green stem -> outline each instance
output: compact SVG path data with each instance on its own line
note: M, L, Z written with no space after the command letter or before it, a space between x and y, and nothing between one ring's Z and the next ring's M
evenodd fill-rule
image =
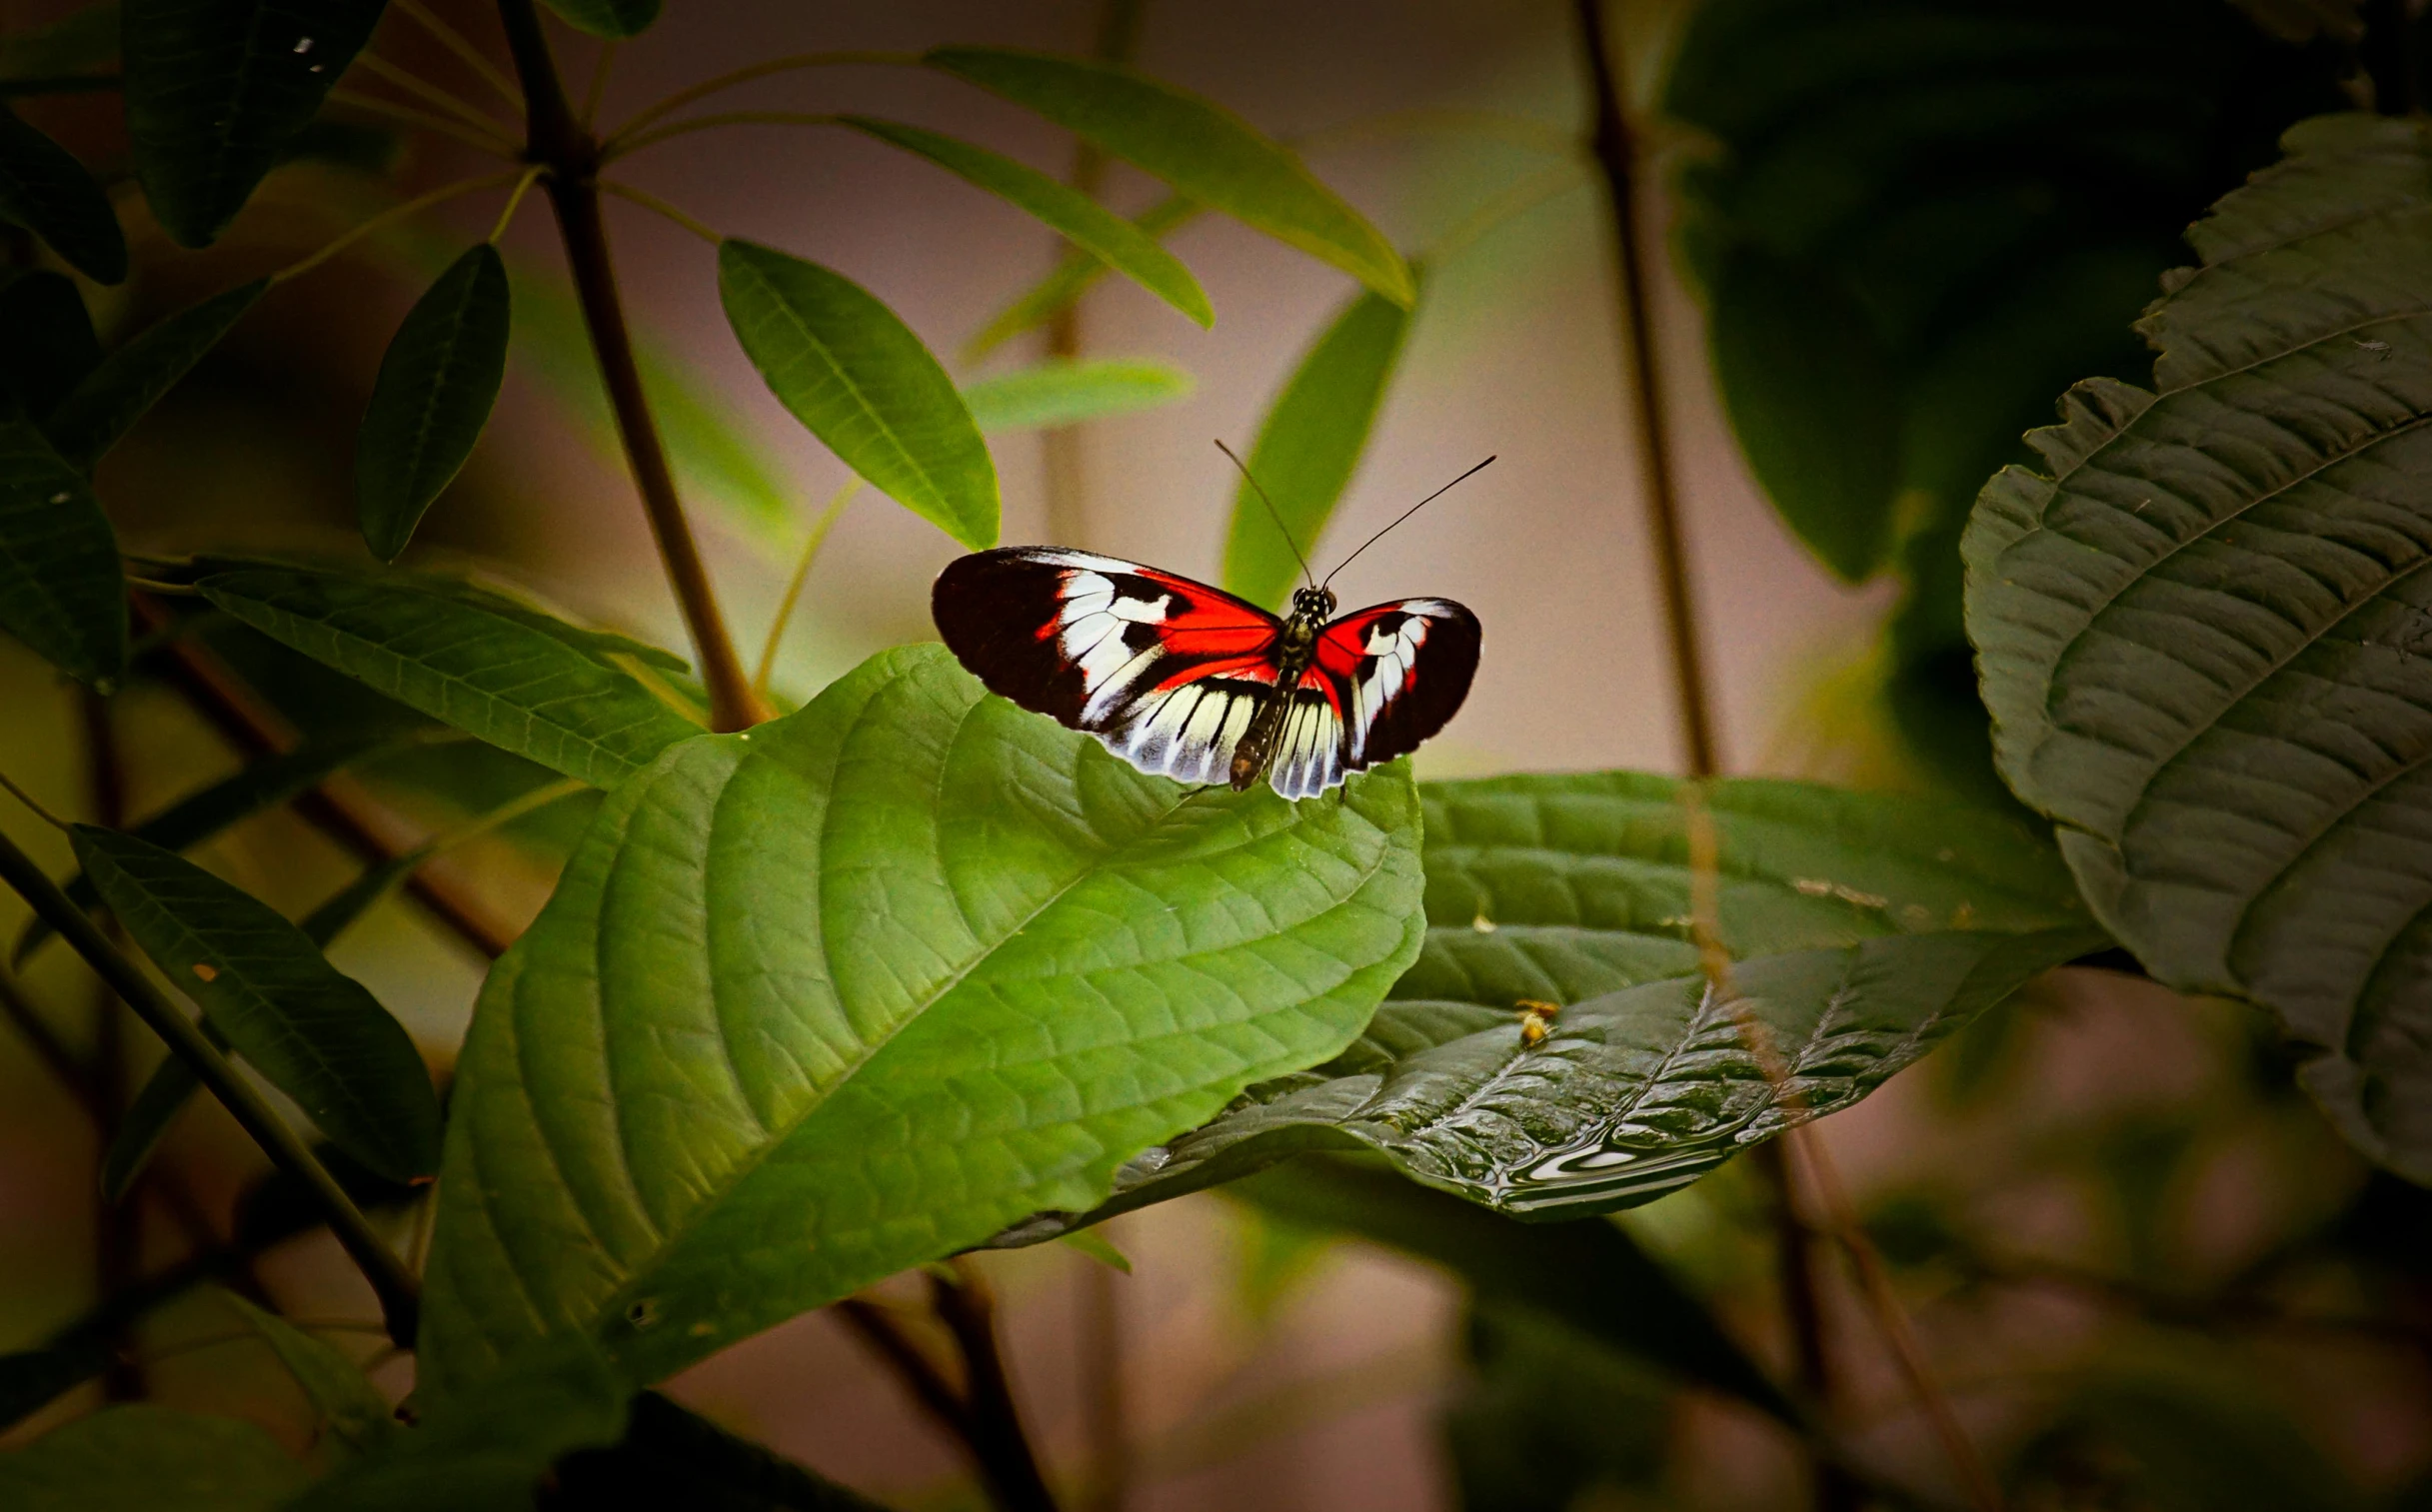
M275 1163L306 1186L344 1249L362 1271L379 1299L391 1338L402 1348L413 1348L419 1317L419 1284L307 1144L132 959L118 949L31 857L0 831L0 878L14 888L193 1071Z

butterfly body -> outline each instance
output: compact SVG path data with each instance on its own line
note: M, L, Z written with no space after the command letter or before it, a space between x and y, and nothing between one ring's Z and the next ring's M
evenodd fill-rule
M1397 600L1334 619L1334 598L1322 588L1302 588L1283 619L1212 587L1153 568L1069 549L1025 546L972 554L950 565L933 591L933 615L949 648L991 691L1096 738L1139 769L1192 782L1225 781L1242 790L1264 776L1286 798L1311 796L1360 770L1406 753L1448 722L1465 696L1479 653L1479 625L1462 606L1438 599Z

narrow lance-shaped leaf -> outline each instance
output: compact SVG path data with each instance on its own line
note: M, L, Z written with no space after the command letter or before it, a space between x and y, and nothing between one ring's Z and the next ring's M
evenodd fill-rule
M981 430L991 432L1061 426L1137 412L1187 399L1195 392L1196 382L1186 370L1159 360L1138 357L1050 361L966 386L962 394Z
M264 903L177 855L116 831L78 824L71 834L78 859L115 916L173 983L196 1001L229 1046L302 1107L323 1133L379 1174L403 1181L432 1173L438 1162L440 1111L427 1069L403 1027L360 983L338 971L296 927Z
M620 40L638 35L657 20L662 10L661 0L547 0L551 10L576 28L592 36L607 40Z
M0 272L0 330L9 332L9 340L0 346L0 410L11 397L27 416L41 422L99 363L101 354L90 316L72 279L49 270L27 270L14 273Z
M123 672L127 653L125 591L115 534L84 476L58 455L30 421L20 417L0 419L0 628L63 672L98 688L109 689Z
M995 545L999 528L999 483L992 459L964 401L936 358L887 306L845 277L818 265L748 242L729 239L719 249L721 299L739 342L783 405L862 478L975 551Z
M556 770L608 788L638 770L666 747L701 731L590 647L588 634L568 625L557 635L534 622L544 617L467 597L461 590L295 569L250 568L206 576L197 586L209 602L268 636L446 724Z
M136 171L157 220L173 240L186 247L207 247L227 227L291 139L309 123L369 37L384 8L383 0L123 0L122 51L127 125Z
M1096 742L990 697L938 646L883 653L786 720L685 744L609 796L542 916L490 973L458 1071L422 1339L425 1389L454 1394L540 1333L600 1337L631 1381L646 1382L894 1271L970 1246L1032 1208L1094 1204L1129 1154L1209 1117L1245 1084L1336 1052L1419 947L1416 797L1401 763L1353 779L1340 797L1292 805L1267 789L1191 791L1123 764Z
M145 1168L170 1129L201 1089L201 1080L187 1061L172 1053L160 1061L127 1106L102 1160L99 1188L105 1202L121 1202Z
M101 284L117 284L127 276L127 246L113 207L94 176L72 155L0 101L0 216L32 230L68 263Z
M0 1454L0 1504L15 1512L93 1512L97 1509L175 1509L179 1512L275 1512L307 1486L310 1474L259 1424L232 1417L188 1412L144 1404L113 1406L59 1427L23 1448Z
M402 554L425 511L461 470L484 429L502 386L511 327L511 297L504 264L496 248L485 242L466 251L410 311L385 354L359 435L354 481L358 521L368 547L385 563Z
M944 47L925 54L926 63L1033 110L1170 184L1176 190L1345 271L1396 304L1408 307L1417 296L1410 272L1382 234L1304 169L1296 156L1220 106L1116 64L996 48Z
M1330 1063L1255 1086L1213 1123L1127 1164L1110 1203L1087 1215L1046 1213L1000 1237L1007 1244L1038 1242L1080 1223L1231 1179L1307 1149L1380 1153L1405 1175L1522 1218L1569 1218L1636 1205L1690 1182L1757 1140L1859 1100L1945 1035L2043 970L2102 946L2053 851L2020 824L1953 805L1789 782L1746 780L1709 783L1706 801L1719 848L1719 937L1735 957L1729 994L1710 992L1690 938L1691 871L1680 785L1669 778L1615 772L1435 783L1426 785L1427 947L1350 1049ZM1554 1007L1533 1043L1515 1011L1530 1002Z
M1107 265L1095 258L1074 252L1000 311L961 350L965 363L977 363L1012 338L1045 325L1076 302L1108 272ZM1172 196L1133 219L1132 224L1152 240L1161 240L1206 209L1185 197Z
M44 421L44 430L62 457L74 467L88 472L178 380L218 343L271 285L266 278L231 289L157 323L109 355L67 395Z
M1221 585L1254 603L1278 606L1301 576L1301 561L1292 547L1314 559L1319 538L1360 460L1407 333L1411 311L1370 292L1353 298L1305 353L1262 425L1246 466L1276 507L1271 515L1246 480L1236 488ZM1289 543L1278 533L1276 514L1290 534Z
M949 136L901 123L854 115L839 117L842 123L925 158L1026 211L1105 264L1121 272L1204 328L1213 325L1214 313L1205 292L1187 266L1142 229L1105 208L1088 195L1016 160Z
M2154 392L2103 380L2070 391L2060 426L2030 436L2051 476L2013 467L1987 485L1967 529L1968 615L2002 775L2023 799L2060 821L2061 846L2096 912L2157 978L2184 989L2242 994L2275 1008L2297 1040L2321 1048L2300 1075L2350 1140L2416 1180L2432 1173L2432 141L2419 121L2322 117L2288 133L2286 160L2227 197L2189 233L2203 266L2176 274L2141 328L2159 349Z

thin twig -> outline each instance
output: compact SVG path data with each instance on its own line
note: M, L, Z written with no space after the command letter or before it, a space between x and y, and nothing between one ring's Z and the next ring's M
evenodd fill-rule
M547 171L544 166L536 165L527 171L516 184L486 240L494 246L501 242L512 223L514 217L534 183Z
M839 489L814 523L799 561L789 582L769 631L752 684L755 694L765 697L786 632L822 547L845 507L863 486L863 481L856 476Z
M602 179L597 182L597 188L602 192L625 200L662 217L679 226L713 246L719 246L724 240L721 234L664 200L620 181Z
M968 1447L971 1441L970 1413L962 1394L932 1357L904 1329L885 1305L862 1297L849 1297L833 1305L835 1313L896 1371L920 1406L944 1429Z
M422 130L449 137L496 156L511 157L516 155L515 144L509 138L475 130L456 121L373 95L344 88L329 91L328 100L333 104L382 115Z
M944 1271L931 1269L933 1305L957 1341L965 1360L972 1446L997 1502L1008 1512L1056 1512L1056 1506L1025 1434L997 1339L993 1295L984 1276L967 1257L955 1257Z
M88 1061L97 1118L94 1175L97 1292L104 1297L118 1292L136 1272L140 1239L135 1210L106 1189L109 1156L121 1134L128 1106L125 1016L108 984L96 981L91 995L92 1033ZM127 776L111 701L87 688L78 698L85 731L90 814L93 822L110 829L123 828L127 818ZM114 1362L104 1377L105 1393L111 1401L136 1400L145 1394L141 1365L129 1357L125 1338L114 1341ZM112 939L123 946L126 938L114 919L108 920Z
M355 64L374 76L394 85L470 125L487 130L512 134L512 123L500 119L366 49L358 53Z
M603 165L662 142L703 130L743 125L805 126L834 126L842 123L843 118L833 113L770 109L723 112L690 118L605 145L601 148Z
M741 67L692 85L636 112L605 138L603 153L613 152L642 129L691 103L747 82L785 72L823 67L855 65L918 66L922 61L920 55L874 51L839 51L788 55Z
M270 276L273 284L288 282L313 270L358 240L386 226L453 198L479 190L514 183L528 171L520 168L485 176L455 181L388 209L356 225L316 251Z
M580 118L583 128L588 132L593 130L613 66L621 45L621 39L611 39L601 44L595 59L590 80L586 88Z
M6 791L41 820L52 827L64 831L70 829L70 824L37 800L23 787L5 773L0 770L0 790Z
M520 113L526 107L522 94L484 52L461 33L416 0L390 0L394 8L415 22L468 65L478 77L511 107Z

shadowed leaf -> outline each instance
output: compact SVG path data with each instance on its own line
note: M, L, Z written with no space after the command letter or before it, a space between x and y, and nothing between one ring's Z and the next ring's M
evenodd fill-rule
M111 1407L59 1427L22 1449L0 1454L0 1505L18 1512L274 1512L305 1486L309 1477L266 1430L252 1422L137 1404Z
M160 321L104 358L60 403L44 422L44 431L70 465L88 472L179 379L219 342L270 286L268 280L258 280L225 292Z
M48 444L32 422L20 417L0 418L0 627L67 675L106 690L122 675L127 655L127 611L116 536L85 478Z
M484 242L463 254L408 313L385 355L359 435L355 472L356 513L367 545L384 562L394 561L404 550L424 513L464 465L485 427L503 382L511 322L510 290L498 249Z
M39 423L99 364L101 354L90 317L73 281L58 273L42 270L0 275L0 325L10 338L0 349L0 409L11 395L26 415Z
M100 284L122 283L127 273L127 245L109 198L89 171L72 155L0 102L0 217L23 226L42 238L61 258Z
M397 1429L389 1403L354 1362L327 1343L231 1292L223 1298L262 1338L300 1388L326 1428L351 1454L368 1451Z
M1110 270L1096 258L1076 253L1062 258L1054 269L1001 310L962 350L962 361L975 364L1012 338L1045 325L1080 298ZM1133 219L1132 224L1152 240L1160 240L1201 213L1204 208L1184 197L1174 195Z

